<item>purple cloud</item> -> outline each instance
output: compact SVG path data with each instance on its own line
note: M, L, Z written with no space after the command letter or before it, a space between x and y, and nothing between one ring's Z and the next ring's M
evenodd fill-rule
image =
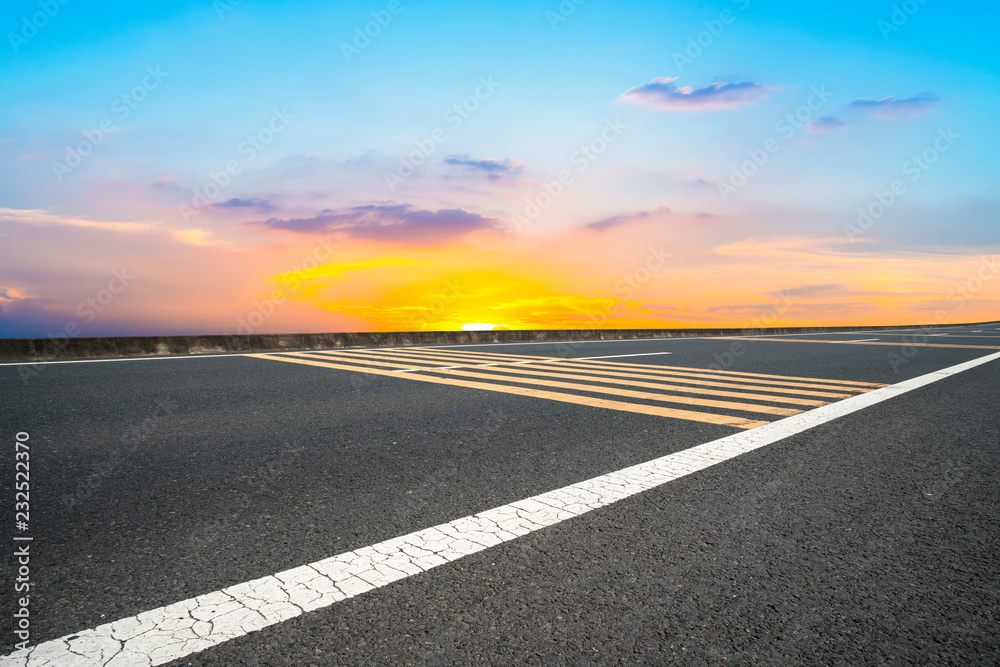
M386 205L367 205L337 210L327 209L310 218L270 219L245 224L303 233L328 232L340 232L354 238L420 244L446 243L476 231L502 231L504 227L502 221L459 209L443 209L436 211L417 209L405 204L390 204Z
M849 126L849 123L831 116L823 116L808 122L805 127L805 131L812 134L829 134L843 129Z
M464 167L486 171L490 176L507 173L516 173L522 171L526 163L516 160L496 158L486 158L479 160L470 159L468 154L461 155L449 155L444 160L445 164Z
M689 87L678 87L674 84L675 78L657 78L647 84L630 89L618 99L666 110L697 111L707 109L729 109L746 105L766 96L771 89L759 83L751 82L723 83L719 82L697 89Z
M940 98L930 92L922 92L909 98L903 99L898 99L894 97L888 97L878 100L863 98L856 99L850 103L849 107L867 112L874 116L887 119L893 119L905 117L919 116L931 111L933 106L939 102Z
M238 198L233 198L224 202L211 205L215 208L252 208L264 213L273 211L276 207L271 203L269 199L253 198L242 199Z
M656 215L669 215L671 212L669 208L661 206L654 211L641 211L607 218L585 225L587 229L602 231L636 220L643 219Z

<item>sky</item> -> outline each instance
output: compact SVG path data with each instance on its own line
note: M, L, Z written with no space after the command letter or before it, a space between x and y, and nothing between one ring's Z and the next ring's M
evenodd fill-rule
M0 337L23 337L489 329L695 328L958 323L1000 319L1000 138L996 132L1000 65L993 32L1000 10L994 3L928 0L809 3L785 0L472 2L392 0L367 3L224 0L87 3L82 0L11 0L0 12Z

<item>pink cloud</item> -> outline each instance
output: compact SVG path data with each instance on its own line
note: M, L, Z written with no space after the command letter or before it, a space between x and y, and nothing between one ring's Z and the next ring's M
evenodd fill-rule
M731 109L750 104L766 96L771 89L759 83L751 82L721 83L717 82L701 88L679 87L675 85L676 78L656 78L652 82L630 89L618 99L666 110L696 111L708 109Z

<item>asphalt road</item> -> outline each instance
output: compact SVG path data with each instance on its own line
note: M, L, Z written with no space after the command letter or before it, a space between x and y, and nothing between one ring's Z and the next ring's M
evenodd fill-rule
M401 350L333 355L233 356L47 364L25 382L15 365L0 365L0 431L7 442L0 515L11 554L30 534L30 645L42 643L541 494L741 432L754 434L747 424L786 418L749 409L741 398L696 392L732 392L731 383L752 383L762 409L810 410L781 398L839 402L808 393L829 387L893 385L1000 352L1000 324L911 332L868 332L732 339L683 339L435 348L423 358ZM178 659L176 665L683 664L992 665L1000 663L1000 370L999 359L964 371L578 516ZM15 529L15 437L30 433L30 529ZM4 655L15 651L17 562L13 555L3 561L0 624ZM666 399L741 403L741 409L624 395L668 382L686 384ZM501 369L469 354L510 355ZM509 389L493 390L454 383L488 383ZM697 370L686 376L662 373L678 367ZM553 356L566 362L517 364ZM582 378L603 371L605 384Z

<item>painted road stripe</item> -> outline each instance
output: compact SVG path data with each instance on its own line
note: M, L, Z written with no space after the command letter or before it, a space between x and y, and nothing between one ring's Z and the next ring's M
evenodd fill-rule
M307 359L300 355L287 357L265 354L247 355L255 358L294 363L373 374L445 385L450 385L545 399L576 404L664 417L709 423L747 429L753 428L770 422L723 415L655 406L651 406L527 388L413 374L406 375L378 369Z
M644 382L635 380L631 374L617 373L611 374L623 376L619 378L591 375L579 375L549 372L543 368L516 368L504 366L496 366L489 369L492 373L507 373L518 374L611 384L616 384L655 389L662 391L667 391L731 397L736 398L818 407L828 402L819 400L755 393L715 390L669 384L661 382ZM496 376L500 380L508 378Z
M754 373L690 367L641 365L626 363L597 361L598 365L608 367L635 368L640 367L649 371L673 374L684 372L701 375L710 374L714 376L728 375L733 377L720 377L716 379L737 380L743 381L743 378L758 379L775 379L785 381L815 383L823 383L839 385L849 385L863 387L883 387L887 385L878 383L828 379L796 376L788 376L769 374L758 374ZM576 359L567 359L551 358L555 360L571 362Z
M574 364L551 365L551 369L568 372L587 373L620 377L629 377L662 381L668 381L688 385L716 387L746 391L753 391L818 397L825 398L846 398L854 394L844 392L857 392L866 390L857 388L843 388L832 386L822 386L828 391L821 391L802 389L796 387L749 384L738 384L737 382L749 382L735 378L725 378L734 382L723 382L695 379L701 376L693 374L683 373L669 375L663 374L655 374L651 371L647 372L644 367L642 371L627 371L623 369L607 370ZM533 365L533 368L550 368L545 364Z
M813 396L825 398L847 398L853 394L814 391L781 387L745 385L695 380L686 378L645 375L633 372L628 373L591 369L588 365L581 368L571 367L567 364L552 366L540 362L531 369L515 369L512 365L486 364L477 367L494 371L514 373L537 374L530 372L535 369L573 372L578 374L591 373L598 375L615 376L633 379L669 380L673 382L733 388L744 390L757 390L776 393ZM359 372L369 372L367 367L378 366L400 369L392 372L397 373L416 373L424 371L461 374L458 370L453 369L470 367L415 368L410 364L399 364L383 361L377 361L343 354L335 357L332 353L294 353L296 357L337 361L355 364L350 369ZM700 393L693 388L677 385L676 390L691 393ZM505 379L495 376L485 376L491 379ZM418 379L423 376L415 375L409 379ZM572 379L584 379L571 376L562 376ZM850 388L856 392L865 390Z
M525 377L504 377L491 374L463 370L445 371L436 370L432 372L444 372L450 375L495 381L503 381L519 384L528 384L575 391L606 394L637 399L717 408L786 416L797 414L802 410L758 404L689 397L672 394L647 392L588 384L573 383Z
M593 360L589 361L585 358L535 357L532 361L514 362L523 364L534 363L544 366L558 363L563 370L577 372L576 368L586 368L588 372L601 372L603 368L634 371L647 374L639 377L646 379L658 379L648 374L671 376L667 379L676 382L693 382L680 378L689 377L709 380L713 379L734 382L756 382L760 384L812 389L832 390L854 392L864 390L850 386L839 386L855 384L862 386L885 386L872 383L859 383L824 380L816 381L811 378L786 378L774 375L767 377L783 379L779 380L758 379L752 376L748 378L742 375L729 377L717 374L710 370L684 367L669 367ZM419 355L419 359L447 359L451 357L440 354ZM778 391L783 390L749 386L745 388ZM827 394L827 397L843 398L844 395ZM369 357L388 358L380 355L364 355ZM738 385L727 385L731 387L744 388ZM499 356L497 361L494 366L501 363ZM797 380L808 380L811 382L801 382ZM454 366L450 368L461 368Z
M642 365L621 365L607 366L602 362L578 363L568 362L559 364L559 367L568 371L580 368L597 371L633 372L656 376L676 382L712 385L740 388L747 388L788 393L798 393L798 390L819 389L827 391L850 392L866 391L861 387L787 381L768 380L753 378L722 376L696 369ZM708 380L722 380L724 383L706 382ZM747 384L730 384L735 382Z
M800 410L748 403L695 398L662 393L643 392L620 388L519 377L513 378L478 372L434 368L425 371L448 375L495 381L501 381L577 391L606 394L643 400L683 404L786 416L797 414ZM302 354L297 357L324 358L317 355ZM428 376L409 376L408 379L420 379ZM504 369L516 373L520 369ZM363 369L356 369L362 372L368 372Z
M949 334L886 334L892 336L897 336L914 338L927 337L933 337L947 335L950 337L962 339L967 338L983 338L996 340L1000 337L991 335L976 335L954 332Z
M109 666L160 665L379 588L614 503L906 393L1000 358L998 352L746 431L552 491L295 568L162 607L31 647L0 659L1 667Z
M590 384L573 383L525 377L506 377L493 374L458 370L454 371L446 371L448 375L453 375L495 381L504 381L517 384L528 384L575 391L606 394L637 399L726 409L784 416L798 414L802 410L751 403L689 397L666 393L654 393ZM432 372L445 372L436 370Z
M625 355L611 355L587 357L579 357L573 359L582 360L595 360L616 358L629 357L650 356L667 355L674 354L671 352L652 352L650 353L624 354Z
M522 355L495 353L471 352L417 348L394 349L390 352L395 355L418 356L429 356L434 357L445 356L458 359L466 359L480 361L493 361L498 359L505 360L529 360L539 357L530 355ZM365 354L370 354L379 352L381 350L359 350L358 352Z
M887 384L868 382L817 378L794 376L788 376L769 374L763 374L715 369L702 369L690 367L678 367L671 366L667 367L653 367L657 368L673 369L687 371L696 371L709 372L715 375L723 375L740 376L754 378L774 379L800 381L806 381L816 383L828 383L842 385L878 388L888 386ZM738 379L736 378L726 378L729 379Z
M394 355L390 356L380 355L357 355L350 353L324 352L297 352L291 354L308 358L321 359L351 363L364 367L377 366L392 368L394 373L408 373L426 371L492 367L499 363L467 363L459 365L448 365L454 364L456 360L446 361L431 361L423 358L415 359ZM521 364L533 362L505 362L509 364ZM357 368L356 370L363 372L364 368Z
M389 355L380 355L375 351L366 351L358 356L368 357L391 358L402 360L431 360L446 361L451 364L462 363L466 365L480 365L490 363L528 363L544 359L546 357L514 355L485 356L475 355L467 355L463 353L441 352L416 352L402 351L393 353Z
M753 342L780 342L834 344L864 345L879 346L908 347L919 347L963 349L1000 350L1000 346L925 343L901 342L888 342L884 341L864 343L854 343L845 341L805 339L748 338L737 337L720 337L719 340L737 340Z
M449 345L422 346L417 349L447 349L541 345L570 345L577 346L606 343L640 343L687 340L705 340L722 339L723 337L707 335L703 336L667 336L625 339L621 338L557 341L499 342L453 344ZM65 364L148 361L232 357L251 357L257 353L232 352L231 353L205 354L164 355L116 358L54 360L36 360L21 362L0 362L0 366L25 366ZM951 327L931 327L919 326L889 330L855 330L844 332L820 332L796 334L802 336L879 333L886 331L907 332L916 332L940 329L954 329L958 327L973 325L955 325ZM405 345L398 347L358 348L341 348L360 351L367 349L392 350L412 349L417 346ZM761 339L764 335L739 337L745 339ZM990 322L976 325L994 324Z
M324 357L332 359L347 360L361 364L371 364L398 367L404 367L400 362L405 362L405 368L418 369L441 367L456 363L455 359L446 360L435 358L410 358L399 355L377 354L361 354L350 352L318 351L320 352L296 352L295 355L316 358ZM387 360L387 364L371 360Z
M500 355L495 360L488 363L469 363L462 365L452 365L457 359L462 360L459 356L446 353L419 355L404 353L385 355L375 354L376 350L366 351L366 354L355 356L353 352L328 351L308 352L298 352L288 353L302 356L306 356L318 354L345 359L350 358L381 359L386 360L407 361L411 360L415 363L429 364L446 369L473 368L492 366L503 364L516 365L570 361L579 361L628 357L669 355L673 352L660 352L573 358L567 359L555 357ZM414 367L408 367L399 372L412 372L425 369ZM646 366L633 366L641 369Z

